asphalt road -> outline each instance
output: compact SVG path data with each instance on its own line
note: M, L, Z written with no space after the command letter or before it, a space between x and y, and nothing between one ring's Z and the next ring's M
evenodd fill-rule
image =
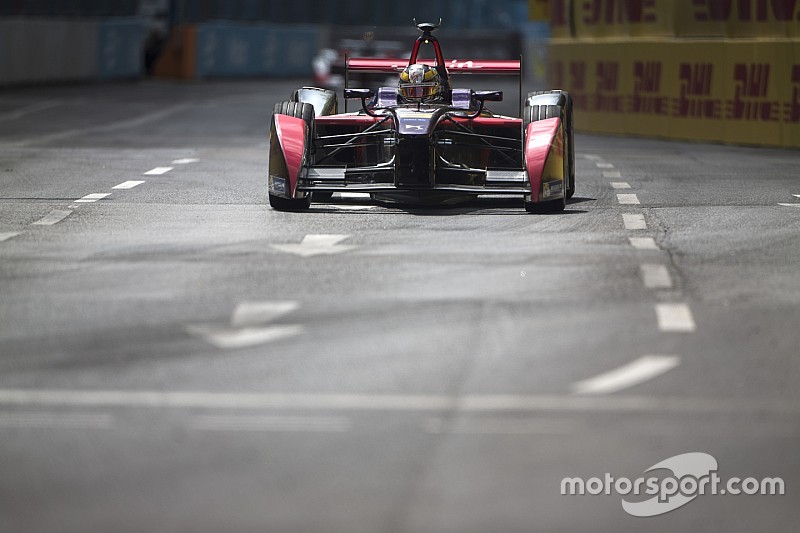
M273 103L285 98L298 82L155 83L29 88L0 93L0 531L339 531L343 532L632 531L791 531L800 523L800 330L800 205L798 151L577 135L577 194L562 215L528 215L517 201L488 199L457 208L399 210L352 198L299 213L273 212L266 201L267 127ZM649 477L648 467L691 451L713 456L721 479L781 477L785 495L703 495L666 514L632 517L621 502L647 499L618 493L561 495L563 478Z

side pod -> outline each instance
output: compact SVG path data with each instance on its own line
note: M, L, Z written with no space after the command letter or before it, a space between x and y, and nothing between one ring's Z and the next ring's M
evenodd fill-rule
M299 176L305 162L305 156L307 152L308 128L306 122L302 119L275 113L270 133L269 180L269 189L271 194L294 199Z
M561 119L557 118L551 118L543 120L532 122L527 126L525 141L525 163L531 189L532 202L540 202L558 198L563 196L564 184L564 155L563 136L561 130L563 126Z

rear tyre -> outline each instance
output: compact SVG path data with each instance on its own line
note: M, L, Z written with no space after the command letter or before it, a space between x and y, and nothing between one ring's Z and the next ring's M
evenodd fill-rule
M304 120L308 127L310 138L313 139L314 131L314 109L312 105L308 103L283 101L275 104L273 111L273 124L272 128L274 132L274 114L280 114L287 115ZM280 211L301 211L309 208L311 201L311 193L305 193L305 196L298 198L286 198L269 193L268 197L270 205L273 209ZM306 151L310 149L310 143L307 143ZM307 160L309 154L306 154Z

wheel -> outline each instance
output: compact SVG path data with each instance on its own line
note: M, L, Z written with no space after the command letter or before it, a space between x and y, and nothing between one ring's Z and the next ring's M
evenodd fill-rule
M314 108L310 103L284 101L276 103L273 109L273 122L271 130L271 148L277 140L275 134L274 117L275 114L281 114L290 116L304 120L308 126L310 138L313 138L314 132ZM300 211L309 208L311 201L311 195L307 193L303 197L297 198L288 198L268 193L269 203L272 208L281 211ZM273 158L278 154L271 149L270 160L270 175L285 175L285 168L282 159L276 163L273 171ZM310 150L310 143L308 143L306 150Z
M566 133L565 151L568 155L567 159L568 169L567 173L568 179L566 195L568 199L574 195L575 189L575 152L573 99L567 91L553 90L555 91L538 91L528 93L523 118L525 126L534 121L557 116L564 121ZM548 117L546 111L542 112L540 108L549 106L554 105L564 109L560 114L552 114Z
M523 119L526 124L537 121L552 118L559 118L563 120L565 112L563 106L552 104L538 104L525 107ZM530 213L554 213L564 211L566 204L566 200L569 196L569 177L566 181L566 189L562 198L544 202L524 202L525 210ZM564 175L569 176L570 161L568 157L564 157ZM561 129L563 137L562 142L566 148L568 141L568 136L566 128Z

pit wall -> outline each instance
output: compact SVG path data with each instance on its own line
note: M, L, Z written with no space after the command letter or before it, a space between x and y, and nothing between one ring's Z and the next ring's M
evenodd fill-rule
M800 148L800 0L550 0L552 38L549 44L548 85L569 90L575 99L575 126L580 131L653 136L679 139Z

